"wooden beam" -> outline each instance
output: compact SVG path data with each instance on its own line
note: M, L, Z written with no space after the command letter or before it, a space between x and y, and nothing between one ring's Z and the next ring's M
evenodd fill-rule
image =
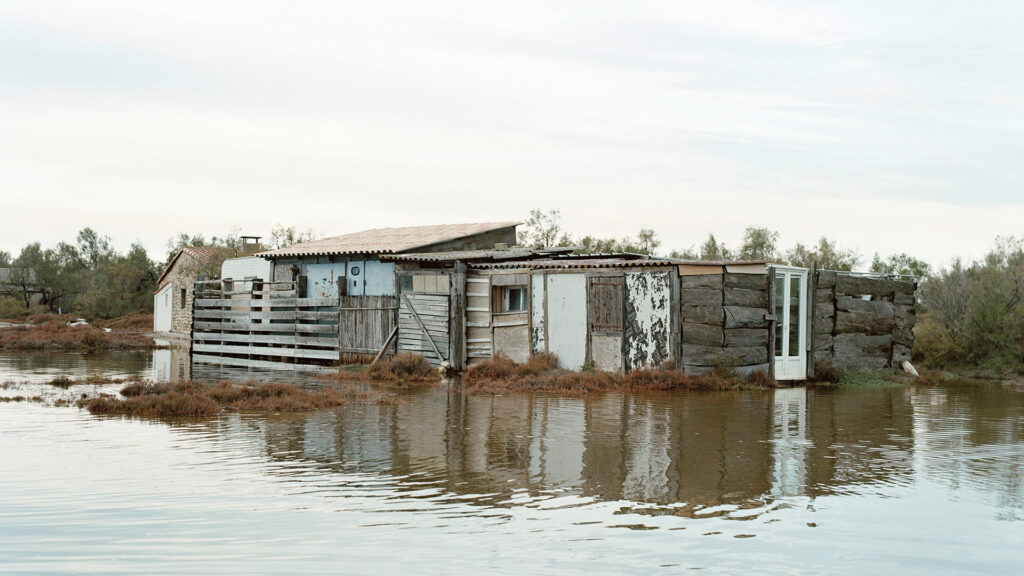
M377 354L374 359L371 363L371 365L376 364L385 353L392 344L396 338L398 333L398 326L396 325L392 330L385 342L383 346Z

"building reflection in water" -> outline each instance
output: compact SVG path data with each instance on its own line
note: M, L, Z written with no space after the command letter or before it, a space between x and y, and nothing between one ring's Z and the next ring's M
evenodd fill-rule
M235 417L265 437L262 443L269 457L282 461L299 460L341 473L366 473L384 478L401 492L447 493L486 506L512 506L519 494L544 497L566 493L603 501L620 501L635 510L686 515L714 513L716 505L725 510L764 508L777 499L844 494L889 493L927 477L953 488L965 483L995 483L1010 517L1019 514L1024 498L1020 395L996 394L997 398L932 389L894 387L851 390L784 389L773 391L630 395L606 394L582 398L526 395L470 396L450 388L409 393L400 404L388 406L353 405L309 415Z

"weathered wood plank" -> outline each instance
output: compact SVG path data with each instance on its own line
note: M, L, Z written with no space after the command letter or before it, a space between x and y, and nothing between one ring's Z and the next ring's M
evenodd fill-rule
M719 326L689 322L682 322L682 342L685 344L695 344L709 346L722 346L724 341L723 328Z
M727 287L763 291L767 291L768 283L768 274L744 274L726 273L724 276L724 286Z
M894 304L890 302L878 300L865 300L848 296L838 296L836 299L836 306L837 310L842 311L860 313L876 316L883 316L890 317L894 316L895 312Z
M681 276L679 282L681 290L690 289L716 289L721 290L723 286L723 274L706 274L687 276Z
M706 306L710 305L717 306L721 306L723 302L723 294L721 288L680 288L680 301L683 306Z
M723 291L723 304L729 306L738 306L767 309L768 305L768 294L766 289L762 290L754 290L742 288L725 287Z
M194 343L193 351L199 353L214 353L259 356L265 356L333 360L338 360L338 350L320 350L289 348L275 348L267 346L225 345L216 345L200 343Z
M281 362L273 361L199 354L193 355L193 361L198 363L218 365L267 369L312 372L336 372L339 368L333 367L287 362Z
M851 296L872 295L880 298L885 297L892 297L895 292L895 282L887 279L844 275L839 275L836 279L836 291L837 295L847 295Z
M683 322L687 322L701 324L706 324L718 326L723 326L725 320L723 306L699 306L685 305L685 302L680 308L680 316Z
M715 347L690 344L683 344L682 349L682 359L684 365L697 366L713 366L721 364L732 364L737 366L756 365L768 362L768 355L766 346L739 347Z
M769 322L766 318L769 312L765 309L732 306L724 306L725 321L724 328L768 328Z
M833 353L832 364L842 369L867 370L877 370L889 367L891 360L892 340L890 335L839 334L833 337Z
M766 349L769 341L769 332L767 327L763 328L737 328L724 330L724 341L726 347L749 347L760 346Z
M838 334L856 333L874 335L890 334L895 327L895 318L891 315L878 315L863 311L851 312L841 310L836 314L835 331Z

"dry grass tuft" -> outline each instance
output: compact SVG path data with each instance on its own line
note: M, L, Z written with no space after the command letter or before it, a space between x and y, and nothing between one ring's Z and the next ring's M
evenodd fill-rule
M670 362L659 368L642 368L625 375L591 370L571 371L557 368L557 360L553 354L538 354L522 365L499 353L494 358L471 367L465 376L466 390L472 393L500 393L530 391L539 391L561 393L585 393L615 390L649 391L702 390L724 390L742 388L774 388L778 384L764 373L756 373L745 379L729 368L717 368L708 374L692 376L674 368Z
M344 380L357 380L401 386L407 386L411 384L431 384L440 382L441 378L440 372L430 365L429 361L420 355L406 352L395 356L382 359L365 370L348 367L342 367L337 377Z
M247 384L239 385L226 382L208 384L200 382L166 383L152 383L132 382L121 389L121 397L104 396L81 399L77 405L87 408L92 414L108 414L138 416L177 417L208 417L217 415L223 410L243 412L299 412L336 407L355 401L381 404L395 402L394 396L335 389L308 389L289 384L271 383Z

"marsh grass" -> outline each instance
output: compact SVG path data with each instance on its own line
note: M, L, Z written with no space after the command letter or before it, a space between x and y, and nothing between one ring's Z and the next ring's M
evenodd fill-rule
M71 327L64 324L47 322L39 325L27 325L0 329L0 348L5 349L39 350L44 349L70 350L90 352L96 352L104 350L131 349L152 349L156 347L153 339L139 332L105 332L100 328L92 325Z
M302 412L341 406L353 402L388 404L397 401L393 395L330 388L312 389L303 388L290 384L274 383L235 384L227 382L213 384L191 381L180 383L159 383L131 382L122 388L120 397L109 395L82 398L76 403L93 414L168 417L212 417L224 410L239 412Z
M657 367L636 369L625 375L588 369L573 371L557 368L557 358L551 354L536 354L526 363L517 363L501 353L470 368L465 375L466 391L472 393L501 393L535 391L573 394L603 392L615 390L649 391L704 390L722 390L760 388L773 388L778 385L766 374L759 372L745 378L730 366L716 367L703 375L688 375L677 369L670 363Z

